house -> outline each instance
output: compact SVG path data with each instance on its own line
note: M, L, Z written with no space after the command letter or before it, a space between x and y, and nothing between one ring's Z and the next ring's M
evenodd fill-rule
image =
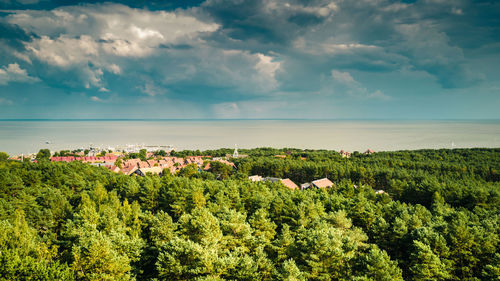
M147 160L146 162L148 163L149 167L159 166L158 161L156 160Z
M253 182L262 181L262 176L256 175L252 175L254 176L249 176L248 179Z
M131 175L133 173L138 169L137 165L123 165L121 169L121 173L122 172L126 175Z
M194 163L198 165L202 165L203 164L203 160L202 156L187 156L186 159L186 163L188 164L190 164Z
M129 160L124 160L123 163L123 165L128 166L128 165L132 165L137 166L138 163L142 161L139 159L127 159Z
M284 179L282 179L280 180L282 184L290 189L295 190L300 188L292 181L288 178Z
M266 177L262 179L264 180L263 181L278 182L282 179L274 177Z
M324 178L316 180L311 183L312 185L313 186L317 188L323 188L332 187L334 184L327 178Z
M92 156L80 157L68 156L52 157L49 159L53 162L65 162L80 161L90 163L94 163L98 162L103 163L113 163L117 160L117 156L111 155L113 156L104 156L100 157Z
M135 174L139 176L144 176L148 173L156 174L158 175L162 175L163 173L163 168L159 167L153 167L149 168L140 168L134 171L132 174Z
M373 150L369 149L365 151L364 154L369 154L367 155L372 154L375 152Z
M301 184L300 188L302 189L300 190L304 190L307 189L311 187L311 184L309 183L304 183L302 184Z
M351 155L351 153L343 150L342 150L339 152L343 158L349 158Z
M120 172L121 169L118 167L114 165L110 165L112 166L103 166L109 169L111 171L116 173Z

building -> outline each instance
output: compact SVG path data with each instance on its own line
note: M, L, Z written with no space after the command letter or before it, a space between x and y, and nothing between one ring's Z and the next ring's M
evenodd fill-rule
M349 158L351 155L351 153L343 150L342 150L339 152L343 158Z
M110 165L112 166L103 166L109 169L111 171L117 173L118 173L122 170L120 168L114 165Z
M284 179L282 179L280 180L283 185L290 189L295 190L299 189L299 187L292 181L288 178Z
M263 181L278 182L282 180L280 178L272 177L267 177L263 178Z
M309 183L304 183L302 184L301 184L300 188L302 189L300 190L305 190L310 188L311 186L311 184Z
M373 150L369 149L365 151L364 154L372 154L375 152Z
M138 168L137 165L122 165L121 172L125 174L126 175L130 175L135 172Z
M317 188L325 188L332 187L334 184L327 178L324 178L316 180L311 183L312 185L313 186Z
M233 153L233 157L236 158L240 157L239 156L236 144L235 147L235 149Z
M252 175L254 176L249 176L248 179L253 182L262 181L263 177L262 179L262 176L256 175Z

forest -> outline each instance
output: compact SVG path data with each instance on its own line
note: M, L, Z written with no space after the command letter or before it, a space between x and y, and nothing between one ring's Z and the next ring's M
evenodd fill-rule
M236 169L220 164L214 164L208 173L189 166L175 174L128 176L80 162L14 161L0 156L0 280L358 280L500 280L500 149L454 149L378 152L371 154L355 153L349 158L342 158L338 152L326 150L257 148L238 150L247 157L230 159L236 164ZM334 183L334 187L322 189L291 190L277 182L253 182L247 179L251 175L288 178L298 184L326 177ZM220 150L171 152L175 156L201 155L222 156L232 153L228 148Z

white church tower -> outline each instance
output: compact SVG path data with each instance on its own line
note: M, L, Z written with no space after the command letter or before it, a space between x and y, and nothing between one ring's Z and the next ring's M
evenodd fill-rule
M235 149L233 154L233 158L238 158L239 156L237 148L237 146L235 143Z

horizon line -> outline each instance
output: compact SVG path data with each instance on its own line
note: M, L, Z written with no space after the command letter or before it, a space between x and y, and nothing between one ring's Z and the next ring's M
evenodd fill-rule
M500 121L500 118L0 118L0 121L248 121L289 121L362 121Z

